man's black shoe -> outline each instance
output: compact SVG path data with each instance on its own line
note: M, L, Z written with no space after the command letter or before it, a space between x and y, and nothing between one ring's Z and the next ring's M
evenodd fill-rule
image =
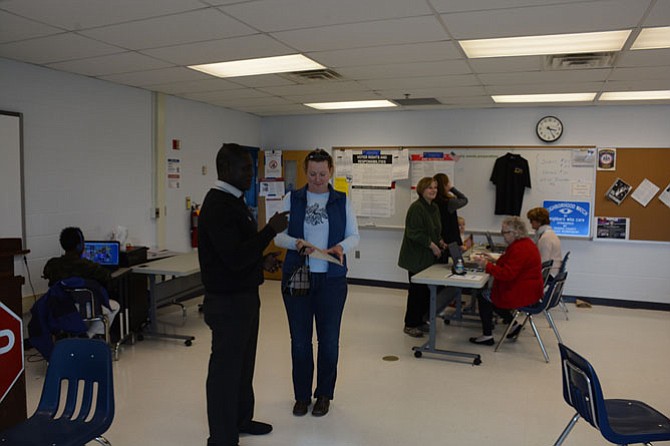
M327 397L321 396L316 398L317 399L312 410L312 415L318 417L323 416L327 414L329 410L330 399Z
M240 433L248 434L253 435L263 435L267 434L271 432L273 428L271 424L255 421L251 421L249 425L239 430Z
M309 405L311 404L311 401L307 400L305 401L296 401L293 407L293 415L298 416L303 416L307 414Z

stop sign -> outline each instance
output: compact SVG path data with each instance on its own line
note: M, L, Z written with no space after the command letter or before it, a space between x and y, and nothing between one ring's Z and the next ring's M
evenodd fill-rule
M0 403L2 402L24 370L24 364L22 328L22 320L0 301Z

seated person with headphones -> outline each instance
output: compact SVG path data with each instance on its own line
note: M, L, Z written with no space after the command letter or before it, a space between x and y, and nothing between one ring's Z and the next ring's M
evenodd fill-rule
M111 274L106 268L94 262L81 257L84 250L84 237L82 231L77 227L67 227L61 231L59 240L62 248L65 252L62 256L51 258L46 264L43 270L43 278L47 279L50 287L59 281L72 277L77 277L94 280L107 289L111 279ZM109 307L102 305L102 311L107 317L110 326L120 308L119 303L109 298ZM95 321L89 327L87 332L88 338L97 335L104 335L104 325L99 321Z

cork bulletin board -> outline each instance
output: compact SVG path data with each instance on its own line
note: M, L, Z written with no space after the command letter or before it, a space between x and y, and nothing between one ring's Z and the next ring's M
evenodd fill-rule
M598 217L626 217L630 219L630 240L659 241L670 242L670 208L658 199L658 195L663 192L670 182L670 148L617 148L616 153L616 169L612 171L596 171L596 187L594 205L595 210L594 215ZM635 200L629 195L618 205L614 202L606 198L607 191L618 177L632 186L632 190L636 189L644 179L649 180L661 189L646 207Z

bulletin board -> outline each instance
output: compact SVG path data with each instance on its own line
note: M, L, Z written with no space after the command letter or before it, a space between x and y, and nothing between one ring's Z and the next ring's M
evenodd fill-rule
M629 240L659 241L670 242L670 208L658 199L658 195L665 190L670 182L670 148L617 148L615 170L597 171L596 176L595 216L604 217L626 217L630 219L630 227ZM629 194L619 205L606 198L607 191L617 178L621 178L635 190L643 180L647 179L661 189L645 208Z
M469 201L468 205L458 211L458 215L465 217L467 230L471 232L484 231L498 232L504 216L494 214L495 200L495 186L489 181L496 159L509 152L521 155L528 161L531 180L531 189L526 188L521 215L525 217L526 211L534 207L541 207L545 200L563 200L589 202L592 210L595 187L595 164L588 166L575 166L572 161L574 151L593 148L593 146L450 146L406 146L410 155L428 152L444 151L456 156L453 182L456 188L466 195ZM411 179L395 182L395 213L390 217L358 217L360 228L403 228L407 209L417 195L411 188ZM381 149L378 147L333 147L333 150L356 150ZM387 149L398 149L402 147L383 147Z

